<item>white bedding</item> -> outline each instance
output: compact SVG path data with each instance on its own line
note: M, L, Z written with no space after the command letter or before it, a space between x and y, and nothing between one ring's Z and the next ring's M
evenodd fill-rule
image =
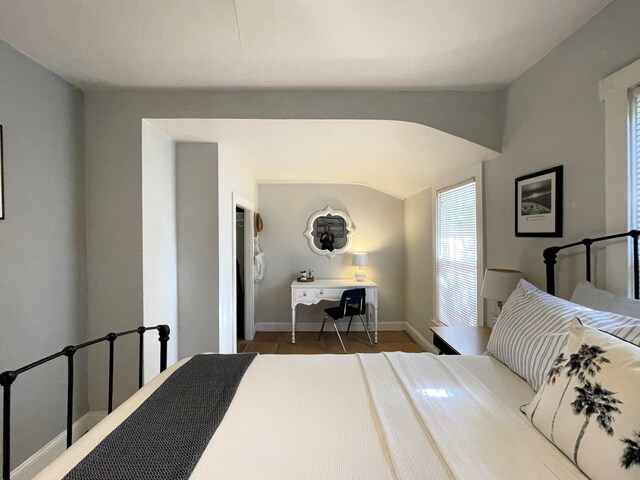
M225 416L192 475L192 479L421 479L586 479L570 461L531 426L518 408L533 399L534 393L527 384L492 357L442 356L395 353L390 354L290 356L262 355L257 357L247 371ZM183 360L153 380L89 432L36 478L41 479L60 479L141 403L174 371L182 365Z

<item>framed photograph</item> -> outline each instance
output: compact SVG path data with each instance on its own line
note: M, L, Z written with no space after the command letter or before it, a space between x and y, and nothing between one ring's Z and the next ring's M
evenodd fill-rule
M563 181L563 165L524 176L515 179L515 235L522 237L562 237L563 217L562 193Z
M4 175L3 154L3 136L2 125L0 125L0 220L5 218L4 191Z

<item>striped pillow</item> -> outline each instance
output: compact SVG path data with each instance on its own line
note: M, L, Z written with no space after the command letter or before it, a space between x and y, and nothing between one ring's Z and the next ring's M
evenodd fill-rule
M516 289L504 305L493 329L487 348L490 354L505 364L514 372L526 380L536 392L542 384L547 373L566 342L568 329L573 318L579 317L584 324L613 334L640 346L640 320L612 313L593 310L553 296L543 292L522 279Z

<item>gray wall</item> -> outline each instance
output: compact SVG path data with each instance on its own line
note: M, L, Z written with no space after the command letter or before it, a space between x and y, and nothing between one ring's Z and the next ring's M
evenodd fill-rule
M0 220L0 321L2 328L0 339L0 371L16 368L58 350L64 345L86 341L86 259L85 238L82 93L53 74L0 41L0 121L4 131L6 220ZM66 362L61 358L51 364L20 376L13 388L13 468L65 429ZM76 418L87 411L86 361L83 353L77 355L76 378Z
M181 358L204 352L217 351L219 342L218 327L219 280L218 249L218 156L217 144L199 143L177 143L177 227L178 249L178 296L179 352Z
M368 187L349 185L303 184L259 184L260 213L264 222L264 229L260 234L260 247L265 254L266 272L264 280L258 285L257 300L257 313L258 331L266 323L283 323L285 329L291 325L291 298L290 285L297 272L311 268L317 278L353 278L356 268L351 265L352 258L350 254L338 255L332 259L312 253L303 234L306 229L309 215L330 205L334 209L347 211L356 229L349 252L361 251L369 253L369 266L365 267L367 277L379 284L379 322L405 322L404 289L404 201ZM326 304L322 303L315 306L298 306L296 323L302 329L319 330Z
M406 255L405 280L407 313L407 322L429 341L432 341L432 334L429 328L434 325L431 321L434 316L433 305L434 279L432 214L433 210L432 189L428 189L405 200L405 249Z
M598 84L600 80L640 57L640 30L637 25L640 14L640 2L632 0L616 0L542 60L514 82L506 91L505 123L502 156L486 163L484 172L486 257L486 266L521 269L533 283L544 289L545 281L542 253L545 247L605 233L605 146L604 107L599 98ZM548 239L532 238L516 238L514 234L514 178L560 164L564 165L564 237ZM406 218L408 321L430 340L426 319L433 316L432 228L425 229L424 222L431 217L431 201L426 191L406 200ZM584 276L583 260L575 255L560 255L558 295L569 297L576 282ZM602 252L596 258L595 268L598 284L604 286L604 256ZM425 237L428 244L423 251L418 237ZM490 311L496 303L492 302L488 306Z
M500 150L502 115L502 95L498 92L399 92L377 91L302 91L220 92L144 91L85 91L85 128L87 233L89 314L88 331L90 335L100 335L107 331L131 328L139 325L143 317L142 257L141 124L143 118L302 118L392 119L413 121L446 131L494 149ZM97 357L90 359L90 403L93 410L103 409L105 390L101 380L105 364ZM123 376L116 391L116 405L136 389L136 379ZM219 210L232 220L231 197L231 188L219 188ZM234 265L230 262L219 265L221 286L230 290L229 281ZM122 371L135 360L135 348L128 352L123 350L117 361ZM220 185L227 185L232 172L220 161L219 168ZM231 242L231 232L220 232L219 241ZM221 332L220 343L233 341L229 332ZM228 308L220 298L221 314L228 314ZM246 192L246 185L239 192L250 200L254 197Z
M487 267L521 268L537 286L544 287L544 269L541 252L547 246L605 232L605 142L604 105L599 101L598 81L640 57L640 3L636 0L616 0L512 84L507 91L506 118L502 157L486 163L485 178L485 192ZM564 165L564 215L564 239L547 239L519 238L514 237L514 178L560 164ZM575 258L568 258L561 263L559 295L569 296L577 277L583 275L581 266L576 266ZM601 263L598 269L599 277L604 275Z

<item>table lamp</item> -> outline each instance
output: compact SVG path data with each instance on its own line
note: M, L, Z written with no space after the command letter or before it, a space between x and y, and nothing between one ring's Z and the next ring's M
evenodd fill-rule
M481 291L481 297L488 299L497 301L499 309L501 309L504 301L506 301L516 287L520 279L524 278L524 274L519 271L506 269L488 268L485 272L484 278Z
M362 267L368 265L368 257L367 253L353 253L352 262L352 266L359 266L355 274L355 279L359 282L365 281L366 275Z

